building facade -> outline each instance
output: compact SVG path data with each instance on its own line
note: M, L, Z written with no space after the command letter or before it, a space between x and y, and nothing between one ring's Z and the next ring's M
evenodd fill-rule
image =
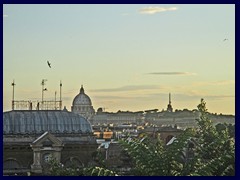
M15 174L20 175L25 175L29 173L39 175L44 175L48 174L49 168L49 160L52 158L66 166L69 166L73 164L79 167L92 164L93 162L92 155L96 150L98 146L90 123L86 119L79 115L65 110L62 111L58 110L12 110L14 111L4 112L3 116L3 175L11 175Z

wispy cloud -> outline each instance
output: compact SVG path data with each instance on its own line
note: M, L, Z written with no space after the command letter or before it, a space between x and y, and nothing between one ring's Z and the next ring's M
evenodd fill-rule
M68 89L70 90L66 90L62 93L65 94L75 94L79 93L79 89Z
M213 95L211 95L203 97L206 99L217 100L221 100L227 98L235 98L235 96L233 95L215 95L217 96Z
M33 93L31 94L37 93L40 91L35 91L25 88L20 88L19 87L18 92L22 94L22 93L25 94L30 94Z
M100 89L90 90L93 92L113 92L126 91L130 91L143 90L158 89L159 89L159 86L153 85L133 85L129 86L124 86L116 88Z
M3 18L5 18L9 16L7 14L3 14Z
M95 99L99 99L107 101L106 100L108 101L109 100L117 100L130 99L135 97L130 97L121 95L117 96L109 95L97 95L92 97Z
M235 96L233 95L222 94L220 95L215 95L203 94L205 93L201 94L200 93L198 94L194 94L188 93L190 94L184 93L182 94L175 94L175 99L184 101L187 100L191 99L191 100L195 99L199 99L199 101L202 97L203 98L207 100L220 100L228 98L235 98Z
M213 82L214 85L224 85L235 84L235 80L223 80L225 81L221 81Z
M196 75L196 73L186 72L151 72L153 73L148 73L146 74L153 75Z
M178 9L177 7L163 8L165 7L146 7L139 10L140 15L141 14L152 14L168 11L174 11Z
M197 86L205 86L203 85L217 86L232 85L236 84L235 83L235 80L224 80L220 81L208 82L196 82L192 85Z
M130 100L128 101L140 102L153 101L157 99L162 99L160 100L168 102L168 93L164 93L159 92L161 93L154 93L141 95L136 93L135 96L129 96L125 94L120 94L115 96L113 95L107 95L109 96L103 95L98 95L92 97L95 99L107 101L111 100L116 103L116 102L121 101ZM220 100L232 98L235 98L235 96L226 94L216 95L203 94L199 93L200 94L182 93L174 93L172 94L174 101L187 101L192 100L196 101L201 99L202 98L203 98L207 100Z
M128 16L130 14L128 13L123 13L120 15L124 16Z

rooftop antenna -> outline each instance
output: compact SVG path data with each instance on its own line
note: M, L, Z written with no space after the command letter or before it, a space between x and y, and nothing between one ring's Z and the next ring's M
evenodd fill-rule
M57 109L56 106L56 97L57 91L55 91L55 111Z
M14 83L14 79L11 85L13 86L12 102L12 110L14 110L14 86L17 84Z
M60 111L62 108L62 83L60 79Z
M42 110L43 108L43 104L44 100L43 102L44 95L44 91L47 91L47 88L44 88L45 84L45 82L48 80L46 79L42 79L41 86L42 84Z

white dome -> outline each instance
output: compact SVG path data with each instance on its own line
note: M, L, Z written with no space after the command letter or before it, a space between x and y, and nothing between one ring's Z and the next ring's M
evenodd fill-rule
M84 91L83 87L81 85L80 93L74 98L73 102L73 106L80 105L86 105L91 106L92 104L91 100L88 95L85 94Z

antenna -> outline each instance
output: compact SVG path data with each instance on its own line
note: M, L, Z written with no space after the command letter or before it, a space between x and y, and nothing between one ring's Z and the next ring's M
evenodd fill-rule
M57 109L56 106L56 97L57 91L55 91L55 111Z
M62 83L60 79L60 111L62 108Z
M44 88L45 84L45 82L48 80L46 79L42 79L41 86L42 84L42 110L43 108L43 101L44 95L44 91L47 91L47 88Z
M12 110L14 110L14 86L17 84L14 83L14 79L11 85L13 86L12 102Z

